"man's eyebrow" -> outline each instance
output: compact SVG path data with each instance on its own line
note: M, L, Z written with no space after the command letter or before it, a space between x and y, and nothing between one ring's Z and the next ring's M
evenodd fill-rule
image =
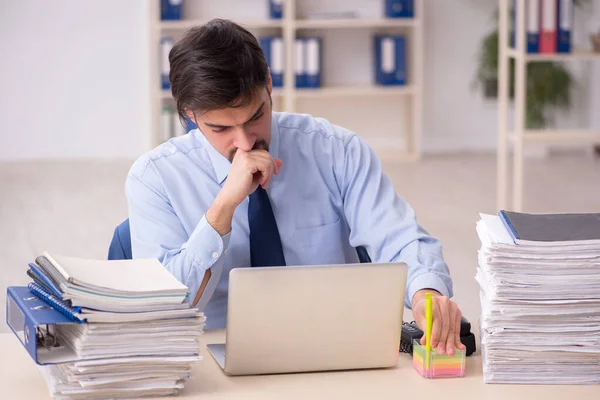
M264 100L256 111L245 123L247 123L253 120L263 111L265 104ZM208 127L220 129L226 128L230 128L231 126L215 124L213 124L209 122L204 122L204 125L208 126Z

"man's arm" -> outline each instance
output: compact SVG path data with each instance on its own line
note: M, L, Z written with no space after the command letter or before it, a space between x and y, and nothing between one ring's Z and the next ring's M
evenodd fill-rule
M460 320L461 314L455 302L448 299L453 296L453 287L448 268L443 258L440 242L419 225L412 207L396 193L391 182L383 172L380 161L371 148L359 136L354 136L345 143L343 161L336 166L341 173L338 180L344 203L344 211L351 230L350 241L351 246L364 246L374 262L405 262L408 266L408 272L405 305L413 310L413 314L420 327L424 330L425 322L425 314L424 299L427 292L434 294L434 319L432 339L432 346L437 348L440 353L444 353L447 346L449 354L454 354L454 347L465 348L460 342Z
M208 211L198 223L193 232L188 236L162 188L159 177L152 164L144 167L141 173L134 167L126 179L126 191L128 202L133 258L157 258L176 278L190 289L190 304L202 310L214 292L222 271L223 255L229 244L231 220L229 220L229 231L218 232L207 220ZM214 219L215 212L210 212Z

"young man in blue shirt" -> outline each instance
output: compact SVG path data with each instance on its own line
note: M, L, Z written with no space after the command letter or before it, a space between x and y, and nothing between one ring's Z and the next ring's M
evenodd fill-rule
M438 242L417 223L413 209L396 194L377 157L362 139L352 132L310 115L273 112L271 99L272 85L269 70L263 53L254 36L238 25L226 20L213 20L205 25L191 29L173 48L169 55L171 88L181 119L190 118L199 128L161 145L136 161L129 172L126 184L134 258L156 258L195 294L192 303L205 310L208 329L225 327L227 307L228 274L232 267L358 263L356 247L364 248L374 262L406 262L409 268L405 304L413 309L415 320L423 329L425 322L425 293L434 292L434 318L432 345L453 354L456 346L464 348L459 339L461 312L452 298L452 282Z

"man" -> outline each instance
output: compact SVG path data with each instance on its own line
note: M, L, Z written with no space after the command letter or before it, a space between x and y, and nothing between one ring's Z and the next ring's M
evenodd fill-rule
M320 119L305 115L273 112L271 98L272 84L266 60L254 36L240 26L225 20L214 20L203 26L191 29L173 48L169 56L171 89L181 118L190 118L199 128L161 145L135 162L126 181L134 258L156 258L193 292L192 304L205 310L208 329L225 327L227 304L228 274L232 268L253 266L331 264L358 262L356 247L363 247L375 262L404 261L409 267L405 305L411 307L418 325L425 327L425 293L434 292L434 318L432 345L442 352L454 353L455 345L464 348L459 339L461 312L452 300L452 282L438 242L417 224L412 208L396 194L373 151L354 133Z

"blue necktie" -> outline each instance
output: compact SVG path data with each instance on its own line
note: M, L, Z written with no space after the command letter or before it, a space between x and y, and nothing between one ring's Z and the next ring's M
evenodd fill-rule
M265 189L259 186L249 197L249 202L248 213L251 263L251 267L280 266L286 265L281 242L276 222L268 195Z

